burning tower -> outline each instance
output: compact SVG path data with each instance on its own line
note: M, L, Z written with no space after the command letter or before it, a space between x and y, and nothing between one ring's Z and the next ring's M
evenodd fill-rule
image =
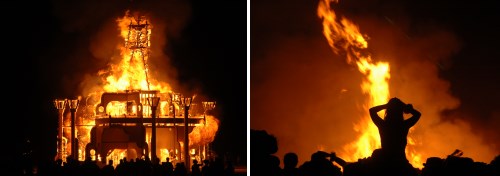
M197 101L196 95L186 96L172 91L168 84L156 80L149 74L148 62L151 49L151 31L152 27L146 16L137 15L131 16L127 10L125 17L118 19L120 34L124 41L120 46L120 53L121 59L118 64L110 64L110 69L98 72L103 84L98 86L87 96L73 100L61 99L54 101L59 113L59 119L57 159L65 159L69 157L80 161L89 158L103 162L110 160L116 161L125 158L129 159L142 158L157 158L163 161L168 157L173 162L184 162L188 166L192 159L203 160L209 157L209 145L213 140L218 127L218 120L206 112L216 107L214 101ZM69 103L71 117L67 117L67 107Z

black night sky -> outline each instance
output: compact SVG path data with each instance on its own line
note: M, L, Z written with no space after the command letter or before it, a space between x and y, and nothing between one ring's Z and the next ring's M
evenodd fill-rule
M200 93L216 101L219 112L220 127L212 147L219 153L239 157L241 164L246 164L247 148L247 105L246 94L247 83L246 79L247 67L247 8L246 1L183 1L179 0L157 1L126 1L128 0L71 2L54 0L52 1L16 2L4 3L1 7L3 22L1 31L4 35L3 56L3 96L4 106L2 134L2 148L7 158L18 160L24 152L33 151L30 155L34 160L41 161L53 158L56 150L57 120L57 112L51 102L56 98L77 97L81 82L86 74L95 74L100 69L104 68L107 61L104 56L115 49L111 44L102 43L106 37L106 31L116 26L115 19L124 15L125 10L135 10L146 11L159 20L165 23L165 30L152 32L162 32L166 43L162 50L169 60L163 61L169 63L170 68L167 77L177 80L173 88ZM105 48L100 50L95 47Z

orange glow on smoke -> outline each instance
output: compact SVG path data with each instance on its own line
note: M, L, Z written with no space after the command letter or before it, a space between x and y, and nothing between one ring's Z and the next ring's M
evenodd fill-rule
M189 144L190 146L195 145L205 145L213 141L216 133L218 129L219 122L215 117L208 115L206 115L206 122L204 125L196 126L189 135Z
M362 91L370 97L362 106L367 112L370 107L387 103L390 96L389 93L390 65L386 62L374 62L371 57L366 51L368 47L368 43L364 35L362 35L357 25L344 17L338 18L334 11L330 8L331 2L339 2L335 0L323 0L318 4L317 14L323 21L323 33L333 51L337 54L341 53L346 55L348 64L355 64L360 72L366 76L361 85ZM380 139L378 130L367 113L354 127L354 130L360 134L357 140L344 146L344 151L339 151L338 155L348 161L353 162L359 159L370 156L375 149L380 148ZM407 158L414 167L422 168L421 154L408 150L417 142L409 136L408 139L408 144L406 152Z
M173 93L171 86L167 83L156 80L149 72L148 66L150 41L153 27L149 19L145 16L131 15L128 10L123 17L116 19L118 34L124 40L118 44L117 48L120 52L120 56L110 62L107 69L100 70L98 73L101 82L89 96L98 96L105 92L121 92L135 90L156 90L162 93ZM76 124L79 124L76 129L77 137L79 140L79 150L85 151L85 147L90 141L90 131L95 125L95 106L101 102L94 102L94 105L84 105L77 110L83 115L77 118ZM190 136L200 136L191 140L196 143L207 143L212 142L218 129L218 120L212 116L207 116L207 125L196 127ZM126 102L116 102L112 101L106 107L107 113L111 116L119 116L126 115L127 111L127 106ZM158 115L159 119L169 115L169 107L171 104L166 100L161 100ZM112 159L116 161L126 156L127 150L115 149L109 154L107 159ZM158 148L160 151L160 158L164 159L178 152L177 150L173 151L169 151L163 148ZM70 120L65 120L65 132L64 136L70 136L69 131ZM150 117L148 105L143 103L144 112L145 117ZM132 105L131 114L137 113L138 105ZM69 142L64 143L67 152L71 146ZM130 24L139 26L136 30L131 30ZM179 104L174 104L175 111L180 111ZM147 131L145 139L151 139L151 134ZM148 26L141 29L141 25ZM80 156L84 156L81 151ZM79 158L79 160L84 160L84 158Z
M145 16L139 18L131 14L128 10L123 17L116 20L120 36L124 42L119 43L118 47L120 51L120 58L119 62L110 64L108 70L101 70L98 74L103 77L104 86L102 86L103 92L115 92L127 90L158 90L162 93L167 93L172 92L171 86L169 84L155 80L151 75L147 64L149 59L149 49L145 49L151 45L151 43L143 41L150 41L152 30L154 27ZM107 109L109 114L120 114L126 106L116 102L111 102ZM130 30L130 25L132 24L147 25L147 28L140 30ZM162 103L159 109L165 109L166 104ZM137 47L129 47L137 43Z

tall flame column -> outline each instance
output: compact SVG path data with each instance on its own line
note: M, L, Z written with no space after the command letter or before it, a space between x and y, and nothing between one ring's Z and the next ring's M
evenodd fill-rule
M146 100L148 100L148 104L151 108L152 114L151 113L152 119L152 131L151 154L151 158L154 163L152 164L158 164L158 159L156 153L156 112L160 99L160 97L150 97Z
M63 117L64 111L66 107L67 101L67 99L61 100L62 99L58 99L54 100L54 105L58 111L58 135L57 150L58 148L57 155L57 159L64 159L63 154L64 156L63 139Z
M181 99L183 106L184 104L184 159L185 165L188 170L190 169L189 144L189 134L188 123L189 109L192 102L193 97L184 97Z
M76 136L76 128L75 121L76 117L76 112L78 108L79 102L81 100L77 99L73 99L75 100L69 100L69 104L71 115L71 158L75 160L78 160L78 152Z

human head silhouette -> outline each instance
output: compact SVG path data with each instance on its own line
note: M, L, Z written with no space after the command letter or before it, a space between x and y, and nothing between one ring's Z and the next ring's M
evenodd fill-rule
M295 168L297 166L298 162L298 158L297 154L291 152L284 154L284 166L287 167Z
M318 161L327 160L327 158L329 155L329 154L323 151L318 151L314 153L311 156L311 161Z
M403 115L403 111L406 104L396 97L392 98L391 98L387 104L386 115L384 120L393 121L400 120L404 120Z

